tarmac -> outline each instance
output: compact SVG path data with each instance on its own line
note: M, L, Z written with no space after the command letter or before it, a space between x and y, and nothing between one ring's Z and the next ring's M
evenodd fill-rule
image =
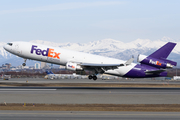
M115 87L116 88L108 87L34 87L30 86L18 87L11 87L5 86L7 87L0 87L0 103L34 103L57 104L180 104L180 88L149 88L141 87L143 88L135 87L121 87L123 88ZM170 119L180 119L180 114L175 112L171 113L172 112L109 112L83 112L79 111L71 112L59 111L61 112L49 111L0 111L0 119L19 119L17 120L26 119L32 119L30 118L39 119L44 119L42 120L51 119L64 119L62 120L70 119L87 120L98 119L102 120L110 119L114 120L119 119L163 119L163 120ZM13 78L9 80L0 80L0 83L32 83L121 83L125 84L128 83L159 84L180 84L180 81L166 80L161 80L139 79L127 79L103 80L99 80L95 81L86 79L60 79L52 80L40 78L25 78L15 79Z
M150 120L154 119L163 120L178 120L180 117L180 116L179 112L109 112L111 111L104 112L94 111L96 112L86 111L72 111L74 112L68 111L1 111L0 109L0 120L40 120L80 120L120 120L124 119L129 120Z
M10 87L7 86L5 87L0 86L0 103L6 102L7 103L46 103L51 104L49 103L58 104L180 104L180 88L162 88L130 87L120 87L122 88L116 87L43 87L45 86L34 87L30 86ZM118 83L127 84L132 83L155 84L180 84L180 81L164 80L137 79L125 79L103 80L99 80L95 81L87 79L56 79L52 80L41 78L14 78L7 80L0 80L0 83L12 83L10 84L17 83L42 83L40 84L47 83L84 83L114 83L114 84Z
M180 104L180 88L127 88L117 88L101 87L97 87L93 88L93 87L88 88L76 87L0 87L0 101L2 104L5 100L6 103L45 103L49 104L53 103L56 104Z

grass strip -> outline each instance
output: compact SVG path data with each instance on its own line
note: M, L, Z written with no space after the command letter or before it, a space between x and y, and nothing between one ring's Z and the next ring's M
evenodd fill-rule
M12 103L7 103L6 105L4 104L0 104L0 110L18 110L43 111L136 111L153 112L180 112L180 104L32 104L28 103L24 106L22 102L22 104Z

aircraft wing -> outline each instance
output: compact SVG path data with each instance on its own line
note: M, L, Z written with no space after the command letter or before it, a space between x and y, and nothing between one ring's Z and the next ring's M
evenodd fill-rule
M119 64L101 64L87 63L82 63L81 66L88 67L117 67L121 65Z
M108 70L113 70L118 68L118 67L130 65L133 61L134 59L134 57L131 58L127 61L125 63L117 64L102 64L88 63L83 63L79 64L84 68L89 69L94 69L96 73L103 73Z
M95 73L104 73L106 71L112 69L110 70L116 69L121 65L119 64L101 64L87 63L81 63L83 64L79 64L84 68L89 69L93 69L97 72Z
M129 60L122 64L123 63L119 64L102 64L88 63L82 63L81 66L88 67L94 67L92 68L97 67L106 67L114 69L118 68L120 66L125 66L129 65L133 62L134 58L132 55L132 59L131 57Z

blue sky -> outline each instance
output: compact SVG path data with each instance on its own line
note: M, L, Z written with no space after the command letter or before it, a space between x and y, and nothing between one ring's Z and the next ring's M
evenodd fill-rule
M156 40L166 36L180 41L180 0L0 0L0 42L19 41L43 40L62 43L66 42L81 43L86 43L90 41L94 41L103 39L110 38L125 42L129 42L135 40L139 38L144 39Z

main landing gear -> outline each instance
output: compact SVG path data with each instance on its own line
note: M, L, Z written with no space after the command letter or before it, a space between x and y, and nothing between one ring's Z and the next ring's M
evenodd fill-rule
M89 75L88 77L91 81L91 79L96 80L97 80L97 76L95 75Z
M24 59L24 63L21 65L26 66L26 60L28 59Z

